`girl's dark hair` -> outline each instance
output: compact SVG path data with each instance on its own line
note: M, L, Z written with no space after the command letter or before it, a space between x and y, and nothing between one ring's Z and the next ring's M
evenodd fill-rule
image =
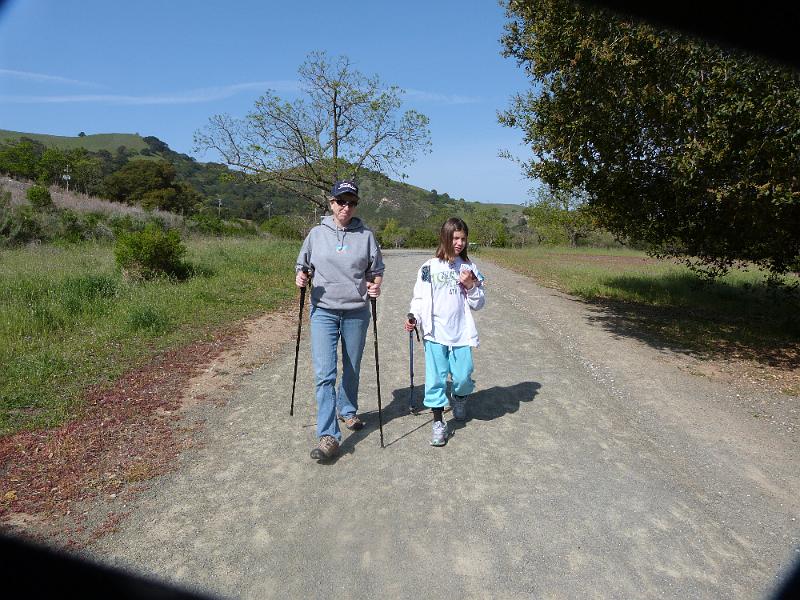
M469 234L468 226L461 218L454 217L449 219L441 226L439 246L436 251L437 258L451 262L455 257L453 246L453 234L457 231L462 231L467 237ZM467 244L459 254L463 261L468 261L467 250Z

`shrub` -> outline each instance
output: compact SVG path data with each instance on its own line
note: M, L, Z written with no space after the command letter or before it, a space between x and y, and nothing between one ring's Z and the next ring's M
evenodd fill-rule
M589 232L586 237L581 239L578 243L578 246L598 248L620 248L624 246L610 231L598 228Z
M124 215L114 215L110 218L108 223L115 236L118 237L125 233L142 231L144 228L144 223L140 220L132 218L128 213Z
M148 223L142 232L122 233L117 240L114 251L116 261L126 277L133 279L150 279L160 276L183 279L189 276L189 267L182 261L187 249L181 241L179 233L175 230L166 231L152 223Z
M225 230L224 222L217 216L206 213L201 213L194 215L187 221L187 225L189 228L205 234L220 236L224 234Z
M413 248L436 248L439 241L439 237L436 232L425 229L417 229L412 230L406 241L406 246Z
M271 234L279 238L294 240L301 240L305 237L302 232L302 226L299 226L297 218L282 215L278 215L262 223L261 227Z
M47 187L36 184L27 189L26 196L27 198L35 209L40 210L51 208L53 205L52 198L49 190Z
M234 220L230 223L231 225L229 230L231 234L241 236L249 235L254 236L259 235L259 230L257 225L250 220L238 218Z
M59 237L69 242L79 242L82 238L83 228L83 224L80 217L76 212L66 209L60 213L59 233Z
M0 207L0 243L9 246L23 244L37 240L41 240L43 235L43 228L36 212L29 206L9 206L5 205Z
M86 240L91 240L112 239L114 235L110 228L104 221L104 216L99 213L95 213L81 214L68 209L64 209L58 213L58 220L54 227L55 231L54 237L60 240L74 243Z
M257 226L250 221L243 219L224 220L208 212L201 212L193 215L189 218L185 220L186 227L191 231L201 233L206 235L225 236L236 236L240 237L250 235L259 235L259 230Z
M85 215L84 221L85 225L83 235L84 239L91 240L114 239L114 234L110 227L106 222L105 216L101 213L96 212L92 212Z

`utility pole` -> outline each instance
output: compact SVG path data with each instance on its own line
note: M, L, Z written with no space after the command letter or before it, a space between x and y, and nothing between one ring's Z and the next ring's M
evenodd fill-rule
M218 198L218 218L220 218L221 213L222 199L220 198Z
M265 206L268 210L268 220L271 219L271 209L272 203L265 203Z
M69 191L69 183L71 178L70 171L70 167L68 163L65 167L64 173L62 175L62 180L64 180L66 184L66 189L68 193Z

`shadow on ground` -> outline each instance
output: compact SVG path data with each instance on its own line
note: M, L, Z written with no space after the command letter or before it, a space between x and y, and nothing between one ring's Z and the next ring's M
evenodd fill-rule
M800 368L800 322L797 318L796 297L760 290L743 290L721 283L707 284L700 294L704 300L691 308L691 286L683 284L675 289L666 289L667 283L657 279L647 280L619 277L608 281L607 286L650 297L655 294L666 303L658 305L605 299L586 300L593 309L589 321L599 324L612 335L638 339L657 349L665 349L706 359L747 359L784 372ZM661 294L643 292L641 287L649 284ZM684 301L683 306L676 299Z
M533 401L542 385L536 382L523 382L510 386L496 386L478 391L468 397L468 420L490 421L518 411L521 404ZM389 446L412 434L421 428L430 424L432 417L430 410L423 406L424 386L414 386L414 401L418 412L412 414L409 409L410 387L397 389L392 392L392 399L382 412L382 420L384 428L384 444ZM343 450L352 437L354 445L368 433L378 428L378 414L376 410L363 414L367 419L365 428L360 432L354 432L342 445ZM408 421L399 437L394 427L390 430L389 423L400 418L406 418ZM450 427L454 430L464 426L450 419Z

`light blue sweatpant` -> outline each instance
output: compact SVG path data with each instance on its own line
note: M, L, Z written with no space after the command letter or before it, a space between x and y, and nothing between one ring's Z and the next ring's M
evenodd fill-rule
M466 396L474 391L474 382L471 377L473 371L472 348L468 346L447 346L425 339L425 392L424 405L430 408L441 408L448 405L446 391L448 374L452 375L452 392L459 396Z

